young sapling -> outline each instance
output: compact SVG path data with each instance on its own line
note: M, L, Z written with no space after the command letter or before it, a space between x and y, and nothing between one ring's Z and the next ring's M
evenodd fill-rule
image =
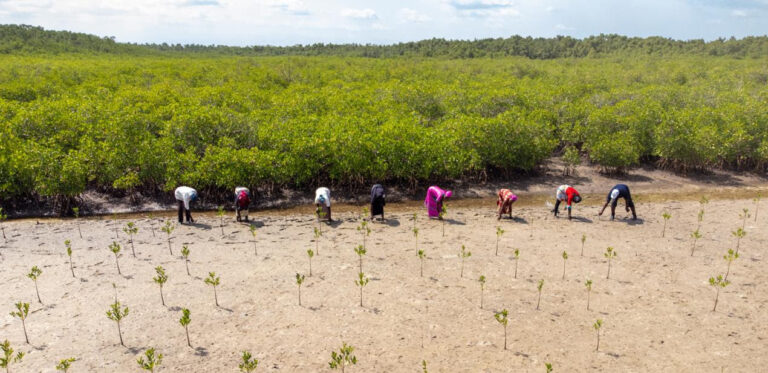
M116 235L115 239L119 239L119 228L116 224L114 228ZM116 223L117 223L117 214L113 213L111 217L112 220Z
M610 272L612 259L617 256L617 252L615 251L613 247L608 247L603 255L607 258L608 262L608 270L607 274L606 279L610 279Z
M697 228L697 230L700 229L703 221L704 213L705 213L703 209L701 209L698 214L697 219L698 223Z
M518 268L519 256L520 252L519 249L515 249L514 252L515 266L514 277L516 280L517 276Z
M663 212L662 216L664 220L664 223L662 237L663 238L665 237L665 233L668 220L671 218L671 213L670 215L667 211Z
M258 254L257 247L257 243L256 239L257 235L257 230L255 226L254 225L250 225L249 228L249 230L253 238L254 250L254 255L257 256Z
M427 364L426 360L422 360L422 373L428 373Z
M739 214L739 215L743 222L742 223L742 229L744 229L745 228L746 220L750 217L749 210L750 209L744 208L742 214Z
M562 253L562 257L564 262L563 266L563 270L562 279L566 278L565 277L566 269L566 264L568 257L568 255L566 251L563 251Z
M135 253L133 235L135 235L138 231L138 227L132 222L128 222L124 228L123 227L123 231L129 236L130 244L131 242L132 254L135 259L136 258L136 254Z
M13 311L9 314L13 317L17 317L21 319L26 343L29 344L29 342L25 324L25 321L29 313L29 303L16 302L15 304L17 311Z
M503 326L504 332L504 350L507 350L507 337L508 315L508 311L507 309L503 309L503 310L494 314L495 319Z
M70 240L65 240L64 245L65 243L66 248L66 252L68 257L71 271L73 277L75 277L74 268L73 270L72 253L71 243Z
M115 301L110 307L110 309L106 313L107 317L111 320L115 321L117 325L120 341L121 346L125 346L122 336L121 327L121 322L129 313L128 306L121 309L121 305L119 301Z
M371 230L368 226L368 222L364 220L362 220L357 228L358 231L361 232L363 239L363 247L367 247L366 244L366 237L370 235L371 231Z
M82 239L82 234L81 232L79 218L80 214L80 210L78 207L74 207L73 206L72 211L74 215L76 224L80 238Z
M417 223L418 213L413 213L412 217L413 225L413 229L416 229L417 227Z
M318 256L319 254L319 241L322 236L322 230L317 227L314 227L314 234L316 247L315 251Z
M181 251L182 256L185 262L185 266L188 276L191 276L188 266L189 260L190 251L187 245L183 245Z
M300 307L301 305L301 286L305 280L305 276L301 274L297 273L296 274L295 279L296 277L296 282L298 289L298 301Z
M57 371L62 371L66 373L67 373L70 368L72 363L76 361L76 359L74 358L66 358L68 359L63 359L59 361L59 362L55 367Z
M7 240L4 229L4 222L7 218L7 214L4 213L2 207L0 207L0 229L2 229L2 233L4 240Z
M495 255L498 256L499 242L502 236L505 232L501 227L497 226L496 229L496 237L497 235L496 244L496 248Z
M147 217L149 221L149 225L154 239L156 236L154 228L154 216L151 212L149 213L148 213Z
M423 277L423 268L424 260L426 257L424 250L418 250L418 256L420 260L420 277Z
M157 266L155 269L157 276L153 277L153 281L159 285L162 305L165 306L164 300L163 289L164 284L167 282L168 278L162 266Z
M730 281L724 279L722 275L718 275L717 277L710 277L709 280L709 284L714 287L717 289L716 296L712 312L716 311L717 303L718 305L719 293L720 289L730 285Z
M465 245L462 245L461 251L459 255L461 259L461 268L460 277L463 278L464 262L466 258L471 256L471 252L466 250Z
M480 308L483 309L483 296L484 288L486 281L486 277L483 275L481 275L478 280L480 284L481 295L480 298Z
M119 262L118 260L121 249L120 245L115 242L113 242L109 247L110 251L114 254L116 260L116 264L118 272L121 276L121 271L119 266Z
M740 248L740 240L746 235L746 231L742 228L737 228L736 230L732 232L732 235L737 238L736 248L736 252L738 253Z
M363 307L363 288L368 284L369 280L365 275L363 272L359 272L358 276L358 280L355 281L355 284L360 287L360 306Z
M191 321L190 314L190 310L186 308L182 308L182 316L179 321L180 325L182 325L185 329L186 336L188 344L190 348L192 347L188 331L188 325L189 325Z
M173 255L171 245L171 235L175 228L170 221L166 221L164 226L160 229L167 234L167 238L168 246L170 254Z
M415 247L417 250L418 252L418 241L419 229L417 228L413 228L412 230L414 237Z
M727 265L727 271L724 277L724 280L727 280L728 276L730 272L730 268L731 264L734 260L739 258L739 254L732 249L728 249L728 250L727 254L723 256L724 260L726 260L728 264Z
M367 253L367 251L363 245L358 245L358 247L354 248L355 253L358 255L359 259L359 271L362 272L362 260L363 256Z
M596 352L599 351L600 335L600 330L603 324L603 323L602 319L597 319L595 323L594 322L593 327L596 331L597 336L596 351L595 349Z
M583 258L584 247L586 239L586 235L584 234L582 234L581 241L581 252L580 256L582 256Z
M6 339L0 346L0 350L2 350L2 357L0 357L0 368L5 368L6 373L10 373L10 365L13 363L17 363L21 361L25 355L24 353L20 351L14 356L14 349L10 347L10 342Z
M258 365L259 360L252 357L251 353L247 351L242 351L241 362L238 366L241 372L249 373L255 371Z
M445 220L444 218L447 213L447 210L444 204L441 206L441 210L439 213L439 220L441 220L442 224L442 237L446 236L445 235Z
M585 286L587 290L587 310L590 310L590 297L593 283L591 279L587 279L585 282Z
M222 206L218 206L217 211L217 215L220 219L220 227L222 236L226 235L225 234L223 229L224 225L224 219L223 219L225 215L224 207Z
M154 353L156 352L154 348L150 348L145 351L145 357L140 357L137 361L138 365L144 370L149 371L153 373L158 366L162 364L163 354L159 353Z
M552 364L550 363L545 363L546 373L551 373L553 369Z
M693 243L691 251L691 256L695 255L694 254L695 249L698 238L699 240L702 236L699 230L699 229L698 229L691 233L691 237L693 238Z
M212 286L214 291L215 301L216 306L219 307L216 288L220 283L220 277L216 276L215 272L209 272L209 273L208 277L204 280L205 283Z
M344 373L346 366L355 365L357 362L356 356L352 355L354 347L343 342L343 346L340 348L339 353L332 351L331 356L331 360L329 363L330 369L340 369Z
M36 295L39 303L43 304L42 303L39 293L37 283L38 278L42 273L42 272L37 266L33 266L30 271L31 272L27 274L27 277L33 280L35 287Z
M309 276L312 277L312 259L314 255L314 251L308 248L307 253L309 261Z
M536 310L539 310L541 295L544 283L544 279L540 279L537 284L538 296Z

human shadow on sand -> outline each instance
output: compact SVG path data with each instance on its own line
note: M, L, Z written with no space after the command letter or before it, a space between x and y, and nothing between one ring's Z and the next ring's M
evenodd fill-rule
M263 222L255 220L250 220L247 222L241 222L253 227L258 228L264 227L265 225Z
M572 219L572 221L574 221L586 223L591 223L594 222L590 219L585 217L579 216L573 216Z
M525 218L517 216L510 217L506 216L502 216L501 220L503 221L516 222L514 223L528 224L528 222Z
M638 218L634 220L629 219L625 219L627 225L633 226L636 225L642 225L644 224L644 220L642 218Z
M464 222L452 219L444 219L445 222L452 225L466 225L466 223Z
M210 230L212 229L211 225L210 225L203 223L197 222L195 222L191 224L188 224L193 227L205 230Z
M377 223L382 224L384 224L391 227L396 227L400 226L400 224L399 220L390 218L383 221L377 221Z

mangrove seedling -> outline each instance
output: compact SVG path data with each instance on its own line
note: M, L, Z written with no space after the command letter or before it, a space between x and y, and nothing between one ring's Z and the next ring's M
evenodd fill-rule
M716 297L712 312L716 311L716 309L718 302L720 289L730 285L730 281L724 279L722 275L718 275L717 277L709 277L709 284L716 288Z
M162 231L166 233L167 237L168 246L170 254L173 255L171 245L171 235L175 228L170 221L166 221L164 226L160 228Z
M496 244L496 248L495 255L498 256L499 242L502 236L505 232L501 227L497 226L496 229L496 237L497 235Z
M140 357L137 361L138 365L144 370L154 372L157 367L162 364L163 354L159 353L156 354L154 348L150 348L145 351L145 357Z
M216 287L220 285L220 277L216 276L215 272L209 272L209 273L208 277L204 280L205 283L212 286L214 291L215 301L216 306L219 307L217 295Z
M587 279L585 282L585 286L587 290L587 310L590 310L590 297L593 283L591 279Z
M754 221L756 222L757 220L759 208L759 204L761 197L761 193L758 193L756 198L752 199L755 203L755 212Z
M118 260L121 249L120 245L115 242L113 242L109 247L110 251L114 254L116 260L116 264L118 272L121 276L121 271L119 266L119 262Z
M15 305L17 311L13 311L9 314L13 317L17 317L21 319L26 343L29 344L28 335L26 330L25 321L29 313L29 303L16 302Z
M76 226L77 226L79 235L82 240L82 234L81 232L79 219L80 215L80 209L77 207L73 207L72 210L73 214L75 218Z
M309 261L309 276L312 277L312 259L314 255L314 250L313 252L310 248L309 250L308 248L307 253Z
M562 253L562 257L564 261L563 267L563 271L562 278L563 280L565 278L566 268L566 264L568 257L568 255L566 251L563 251Z
M358 255L359 259L359 269L361 273L362 271L362 260L363 256L367 253L367 251L363 245L359 245L358 247L354 248L355 253Z
M603 324L603 322L601 319L597 319L595 323L594 322L593 327L596 331L597 336L596 351L595 349L596 352L599 351L600 335L600 330Z
M707 204L710 202L706 196L702 196L699 202L702 207Z
M20 351L14 356L14 349L10 347L10 342L6 339L0 346L0 350L2 350L3 355L0 359L0 368L5 368L6 373L10 373L10 365L13 363L17 363L21 361L25 355L24 353Z
M698 238L699 240L702 236L699 230L699 229L698 229L691 233L691 237L693 238L693 243L691 251L691 256L695 255L694 254L695 249Z
M122 336L121 327L121 322L129 313L129 308L125 307L121 309L121 305L119 301L115 301L110 307L110 309L106 313L107 317L111 320L115 321L117 325L120 341L121 346L125 346Z
M72 363L76 361L76 359L74 358L66 358L68 359L63 359L59 361L59 362L55 367L57 371L62 371L66 373L70 368Z
M0 207L0 229L2 229L2 233L4 240L7 240L4 229L4 222L7 218L7 214L4 213L2 207Z
M606 257L608 261L608 270L607 274L606 279L610 279L610 272L612 259L617 256L617 252L615 251L613 247L607 247L605 254L604 252L604 257Z
M114 301L117 302L118 300L118 296L116 284L113 281L112 285L114 292Z
M295 280L296 278L296 282L298 289L298 301L300 307L301 305L301 286L305 280L305 276L301 274L297 273L296 272Z
M371 230L368 226L368 222L364 220L362 220L357 228L358 231L361 232L363 240L363 247L366 247L366 237L370 235L371 231Z
M189 276L191 276L188 266L189 260L190 251L187 245L183 245L181 250L181 254L185 262L186 271Z
M483 296L484 288L486 281L486 277L483 275L481 275L478 280L480 284L481 291L480 304L480 308L483 309Z
M418 241L419 229L417 228L413 228L412 231L414 236L415 246L418 252Z
M447 210L444 203L441 207L441 211L439 213L439 219L441 220L442 224L442 237L446 236L445 235L445 220L444 218L447 213Z
M74 270L73 271L72 253L71 244L70 240L65 240L64 245L65 243L66 248L66 252L68 257L71 271L73 277L75 277Z
M727 254L723 256L724 260L726 260L728 264L727 265L727 271L725 275L724 280L727 280L730 270L730 268L731 264L734 260L739 258L739 254L732 249L728 249L728 250Z
M318 227L314 227L314 234L316 247L315 251L319 256L319 241L322 236L322 231Z
M426 360L422 360L422 373L428 373L427 364Z
M162 266L157 266L155 269L157 276L153 277L153 281L159 285L162 305L165 306L164 300L163 289L164 284L167 282L168 278Z
M586 235L584 234L582 234L581 241L581 252L580 256L582 256L583 258L584 247L586 239Z
M540 279L537 284L538 296L536 310L539 310L541 295L544 283L544 279Z
M412 217L413 225L413 229L415 229L417 228L416 224L417 224L418 213L413 213Z
M424 260L426 257L424 250L418 250L418 256L420 260L420 277L423 277L423 268Z
M179 321L180 325L182 325L185 329L186 336L189 348L190 347L192 347L188 331L188 325L189 325L191 321L190 314L190 310L186 308L182 308L182 316Z
M115 239L119 239L119 228L117 224L116 224L114 230L116 234L116 235ZM115 223L117 223L117 214L113 213L111 216L111 218Z
M363 307L363 288L368 284L369 280L365 275L363 272L359 272L358 275L358 280L355 280L355 284L360 287L360 306Z
M41 297L40 299L37 283L38 278L42 273L42 272L37 266L33 266L30 271L31 272L27 274L27 277L33 280L35 287L36 294L38 301L38 302L42 304Z
M662 216L664 220L664 223L662 236L663 238L665 237L665 233L668 220L671 218L671 213L670 215L667 211L663 212Z
M703 209L701 209L698 214L697 219L698 223L697 230L700 229L703 221L704 213L705 213Z
M217 211L217 215L220 219L220 227L222 236L226 235L225 234L223 229L224 225L224 219L223 219L225 215L224 207L222 206L218 206Z
M551 363L545 363L546 373L551 373L553 369Z
M124 228L123 227L123 231L129 236L129 238L131 245L132 250L132 254L135 259L136 256L134 246L134 242L133 237L138 231L138 227L132 222L128 222Z
M329 363L330 369L340 369L344 373L346 366L355 365L357 362L356 356L352 355L354 347L343 342L343 346L340 348L339 352L332 351L331 356L331 360Z
M255 371L258 365L259 360L252 357L251 353L247 351L242 351L241 362L238 366L241 372L249 373Z
M249 228L249 230L253 238L254 250L254 255L256 256L258 255L257 248L257 243L256 239L257 235L257 230L255 226L254 225L250 225Z
M742 229L744 229L745 228L746 220L750 217L749 210L750 209L744 208L743 211L743 213L739 214L739 216L742 220Z
M746 231L742 228L736 228L738 229L734 231L733 230L732 235L737 238L736 248L736 252L738 253L740 248L740 240L746 235Z
M519 249L515 249L514 252L515 265L514 278L516 279L517 277L519 257L519 253L520 253Z
M462 245L460 254L459 255L461 259L461 268L460 277L463 278L463 276L464 262L466 258L471 256L471 252L466 250L465 245Z
M151 212L149 213L148 213L147 217L149 221L149 225L152 233L153 234L153 238L156 237L155 231L154 228L154 216Z
M503 309L503 310L494 314L495 319L503 326L504 332L504 350L507 350L507 337L508 315L508 311L507 309Z

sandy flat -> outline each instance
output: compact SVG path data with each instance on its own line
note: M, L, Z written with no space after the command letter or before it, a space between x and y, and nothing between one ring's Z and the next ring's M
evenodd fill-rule
M151 234L149 219L135 219L141 231L135 236L136 258L132 257L127 235L113 231L129 220L94 219L83 222L80 240L74 220L12 221L5 224L8 240L0 245L0 279L5 286L0 298L0 339L9 339L14 347L29 354L11 370L21 372L53 371L58 359L77 356L72 371L138 371L135 360L150 346L166 355L160 371L236 371L241 350L250 350L261 362L259 371L308 372L327 371L331 351L346 342L354 346L359 363L348 372L414 372L425 359L431 372L544 372L544 362L552 363L556 371L665 372L754 372L768 365L768 280L765 226L768 212L747 220L739 259L732 263L729 278L733 283L721 292L717 312L712 311L715 293L707 278L726 272L725 252L736 245L730 232L742 225L739 215L744 207L755 213L752 199L714 200L707 204L701 239L692 258L690 233L697 228L698 201L638 202L639 222L628 222L622 209L614 223L597 217L595 202L575 208L576 220L554 219L542 205L515 209L516 219L497 222L491 208L472 207L450 208L444 236L440 222L427 220L423 210L390 211L388 224L373 223L362 268L371 281L365 288L362 308L356 283L359 261L352 248L362 243L358 218L351 211L337 214L338 224L324 226L310 278L306 250L315 247L312 215L256 215L258 256L247 228L229 216L222 237L218 218L198 215L198 226L178 226L172 236L173 257L169 252L159 219L153 221L156 237ZM131 310L122 327L127 348L119 345L116 325L104 315L114 297L112 282L117 285L118 298ZM31 345L25 345L21 322L8 314L17 300L32 304L27 324ZM162 306L158 287L152 280L157 265L164 266L170 278L164 289L167 307ZM494 310L509 309L508 350L503 350L503 329L494 318ZM418 248L427 251L421 278L411 215L418 211ZM221 276L218 308L211 288L202 281L210 270ZM34 264L44 271L38 282L43 305L37 302L33 282L25 276ZM182 306L191 309L190 349L179 321ZM113 254L106 247L115 240L124 247L119 262L124 275L118 275ZM71 276L63 242L72 239L76 279ZM179 253L183 244L191 248L191 276L187 275ZM611 245L619 252L606 279L608 265L602 253ZM604 320L599 352L595 352L596 334L592 326L596 319ZM295 273L307 274L299 307ZM584 280L593 279L591 310L587 311ZM458 254L462 244L473 254L465 261L463 279ZM500 241L499 256L494 255L497 225L506 230ZM673 215L662 239L662 210ZM481 310L479 275L488 277ZM520 249L518 277L514 279L514 248ZM545 279L538 311L536 283ZM562 251L569 252L564 280ZM581 257L581 235L588 237Z

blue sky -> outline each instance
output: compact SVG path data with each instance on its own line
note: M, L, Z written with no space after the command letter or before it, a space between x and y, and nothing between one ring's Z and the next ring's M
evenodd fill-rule
M410 1L298 0L0 0L0 23L29 24L57 30L67 30L114 37L121 42L155 42L238 45L287 45L317 43L366 43L383 44L432 38L469 39L518 35L540 37L567 35L580 38L601 33L614 33L631 36L661 36L679 39L714 39L720 37L764 35L768 32L768 0L585 0L579 1L557 0L414 0Z

